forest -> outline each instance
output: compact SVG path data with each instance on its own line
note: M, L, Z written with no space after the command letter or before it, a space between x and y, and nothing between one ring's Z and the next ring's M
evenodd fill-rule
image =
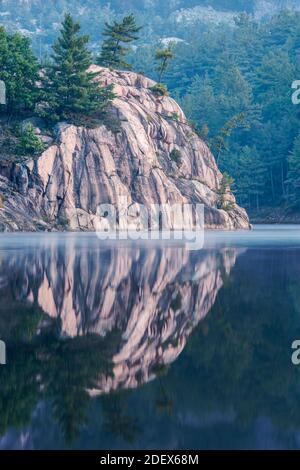
M253 218L268 217L272 214L297 214L300 207L300 146L299 107L292 102L292 83L300 77L300 11L285 10L265 19L255 19L251 13L250 2L246 2L248 12L234 12L233 22L210 23L190 22L188 29L185 23L163 20L162 12L148 24L140 11L134 19L136 30L119 52L123 59L116 63L105 61L105 47L112 47L107 38L107 25L122 24L122 14L119 21L111 20L111 14L103 7L99 27L92 22L90 28L90 40L85 34L82 46L86 47L85 65L95 62L101 65L124 69L129 68L152 78L162 84L169 94L179 102L194 128L210 147L215 156L219 167L231 185L239 204L245 207ZM39 68L53 65L53 53L45 44L51 40L56 44L59 27L41 45L34 36L32 49L31 39L19 32L13 32L7 21L0 31L0 79L9 82L12 76L11 57L7 52L14 50L14 60L18 70L13 71L17 78L8 83L8 106L15 112L30 111L40 99L40 92L35 86ZM113 97L112 89L103 91L98 105L104 109ZM62 109L56 114L51 106L48 115L66 118ZM214 7L228 9L231 2L219 1ZM90 96L96 96L90 81L92 77L86 78ZM26 145L26 140L17 135L18 142L15 147ZM29 149L39 150L38 143L29 142ZM78 108L86 105L75 100L72 104ZM60 52L55 45L54 55L58 60ZM59 96L54 97L52 85L52 106ZM198 2L185 2L185 8ZM82 32L86 33L87 25L83 23ZM135 2L131 2L133 10L137 8ZM63 82L55 84L61 86Z
M292 104L292 84L300 75L300 42L299 13L286 11L265 22L256 22L249 15L241 14L235 18L235 28L220 25L203 32L197 37L197 30L190 30L182 42L177 42L174 48L175 57L171 63L164 79L172 96L178 100L188 117L195 125L198 131L211 147L217 159L221 171L225 171L235 180L234 187L239 203L251 211L260 211L267 207L284 207L288 210L292 208L299 210L300 166L299 106ZM148 54L141 48L133 56L134 67L155 78L153 57L153 53L148 47Z

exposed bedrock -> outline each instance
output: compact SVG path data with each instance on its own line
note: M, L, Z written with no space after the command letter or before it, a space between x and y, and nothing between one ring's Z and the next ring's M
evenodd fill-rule
M40 157L21 164L7 164L0 167L0 192L1 196L0 225L1 230L45 230L61 226L73 230L96 230L102 215L97 211L98 205L107 203L118 205L126 198L128 205L143 204L148 208L154 204L165 204L168 209L174 204L191 204L202 203L205 207L205 224L207 228L222 229L249 229L249 221L246 212L236 204L234 197L229 191L225 196L229 209L225 210L219 208L219 189L222 176L209 149L189 125L181 109L171 97L156 96L150 89L155 83L147 78L132 72L111 71L92 65L92 70L99 73L99 80L106 84L113 83L116 96L112 108L112 115L117 129L111 130L103 125L93 129L87 129L63 123L58 125L56 139ZM174 221L170 215L168 220L169 228L174 229Z

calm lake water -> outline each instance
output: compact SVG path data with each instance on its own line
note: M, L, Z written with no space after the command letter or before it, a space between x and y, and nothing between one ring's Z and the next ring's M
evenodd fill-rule
M111 244L99 241L94 234L4 234L0 236L0 339L6 342L8 364L0 366L0 449L13 449L289 449L300 448L300 366L291 364L292 342L300 337L300 226L258 226L251 232L207 232L204 250L189 251L179 244Z

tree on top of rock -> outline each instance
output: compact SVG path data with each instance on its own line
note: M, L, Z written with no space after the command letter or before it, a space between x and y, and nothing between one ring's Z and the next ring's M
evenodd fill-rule
M90 53L87 48L89 37L79 35L80 29L80 25L72 19L71 14L66 14L64 19L59 37L53 46L53 52L50 65L47 67L44 82L45 105L43 109L42 114L51 121L57 122L61 120L66 120L75 124L83 124L88 116L92 116L97 112L105 110L114 97L111 85L105 88L95 81L96 74L87 71L92 62Z
M38 88L36 84L39 77L38 73L39 67L38 62L32 53L29 39L24 37L18 33L9 34L3 27L0 27L0 80L4 82L6 89L6 105L5 110L8 116L23 114L34 109L36 103L38 98L39 92Z
M129 15L124 17L122 21L119 23L115 21L111 24L106 23L103 35L107 38L103 41L100 55L97 60L97 64L105 67L109 67L118 69L122 68L131 70L131 65L127 63L124 59L130 49L123 44L128 44L138 39L139 38L138 34L142 27L137 26L135 18L133 14Z
M170 60L174 59L175 55L170 44L168 47L164 48L159 48L156 50L155 57L155 61L159 63L158 64L156 70L158 73L158 82L161 83L162 79L162 78L168 67L169 63Z

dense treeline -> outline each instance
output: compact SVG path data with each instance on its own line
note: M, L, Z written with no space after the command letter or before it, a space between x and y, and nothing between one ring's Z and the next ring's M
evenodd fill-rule
M99 34L103 29L105 22L109 21L118 20L124 15L133 12L137 18L139 23L145 25L143 40L147 42L155 37L181 35L188 29L185 21L178 20L178 14L182 11L186 11L198 28L202 29L201 21L206 21L204 12L199 18L199 8L213 8L217 14L223 11L235 14L241 11L261 16L274 14L280 8L297 6L297 0L268 0L267 9L264 0L174 0L170 1L152 0L83 0L54 0L47 2L40 0L6 0L0 3L0 20L12 31L17 27L25 34L32 38L34 51L40 58L51 53L51 45L56 38L59 25L65 12L69 11L81 23L83 32L91 36L91 47L96 50L99 39Z
M199 33L193 27L175 47L176 58L172 62L164 79L170 91L180 102L189 118L194 122L199 132L211 145L217 157L221 170L228 172L235 180L235 187L238 201L250 209L282 205L300 207L299 187L300 183L299 175L300 167L299 107L292 104L292 82L300 78L300 13L286 11L276 16L268 22L258 23L243 13L235 19L235 28L221 26ZM154 72L153 50L149 48L140 49L133 57L135 68L157 78ZM223 132L227 124L238 117L239 122L234 124L227 134ZM217 144L223 136L224 142L219 150Z

